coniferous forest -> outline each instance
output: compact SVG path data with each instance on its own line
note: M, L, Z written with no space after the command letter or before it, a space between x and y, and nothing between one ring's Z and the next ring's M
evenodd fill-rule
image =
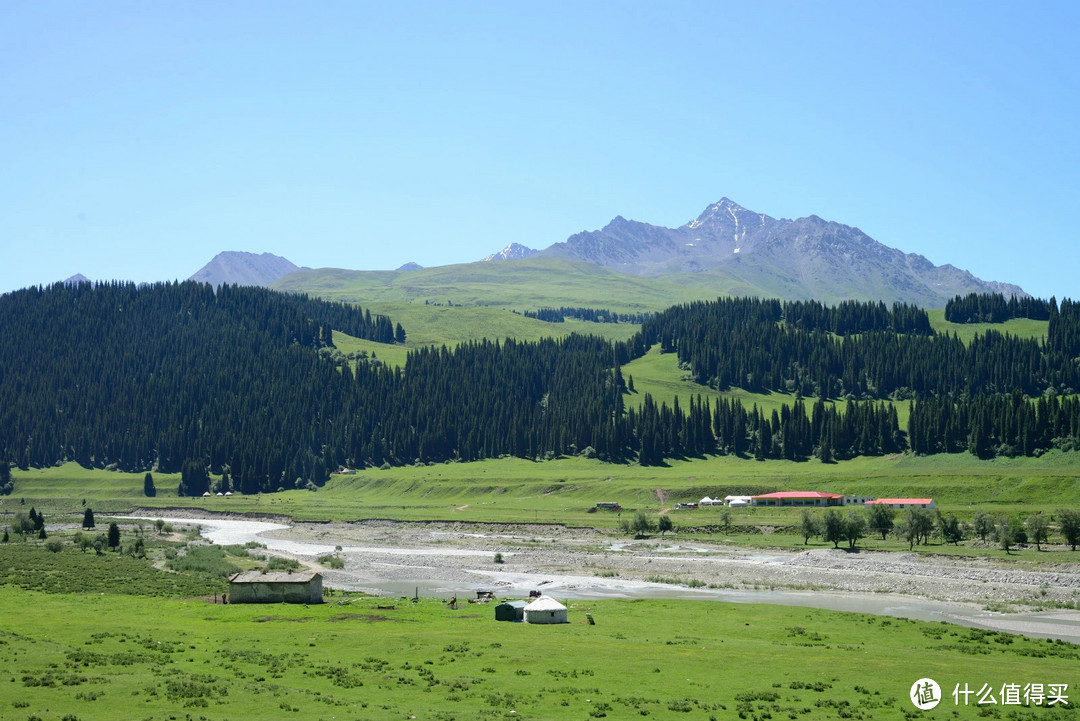
M486 341L411 350L403 370L364 358L353 363L332 349L332 329L377 342L404 342L406 329L360 308L257 288L183 283L138 286L128 283L31 288L0 296L0 459L26 468L73 460L85 466L184 473L186 492L202 492L206 470L227 474L233 488L248 493L324 482L337 466L357 467L490 458L505 455L536 459L578 452L611 461L659 464L670 458L726 453L748 457L833 460L898 452L1026 455L1080 446L1080 306L1068 300L1044 302L1049 323L1046 341L1017 338L991 330L966 345L954 336L935 334L924 311L910 305L848 302L829 308L813 302L731 299L682 305L647 318L638 334L625 343L578 335L536 342ZM628 406L621 367L657 344L677 357L699 383L716 388L792 392L795 402L769 413L733 400L692 398L687 406L659 404L649 397ZM893 401L911 403L909 428L901 428Z

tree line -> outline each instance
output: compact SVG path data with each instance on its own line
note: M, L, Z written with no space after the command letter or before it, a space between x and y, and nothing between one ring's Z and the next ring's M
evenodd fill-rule
M953 334L909 333L875 329L877 322L847 325L848 336L832 331L826 317L801 305L804 316L791 311L797 322L790 321L784 307L799 305L752 298L727 298L675 306L645 321L640 334L626 343L624 355L627 359L638 357L658 342L663 352L674 352L696 382L722 391L736 386L755 392L784 391L827 398L905 398L933 396L983 395L1019 391L1035 398L1050 389L1068 395L1080 387L1080 306L1067 300L1051 312L1046 340L1021 338L991 330L978 335L967 345ZM894 326L914 311L896 305L888 314ZM863 317L853 311L861 304L847 303L852 319ZM877 318L883 310L865 314L867 319Z
M1028 515L1024 520L1006 515L992 516L984 511L977 512L970 523L959 520L955 515L924 508L908 508L900 512L886 505L872 504L863 509L851 508L844 513L832 507L819 514L803 508L797 530L807 544L810 538L819 537L837 547L844 542L853 550L859 540L870 535L880 535L882 541L891 535L909 544L909 550L918 545L927 545L935 535L942 543L958 545L961 541L978 537L983 542L994 542L1007 552L1017 545L1035 544L1038 551L1051 538L1055 519L1062 542L1075 551L1080 542L1080 510L1058 509L1054 519L1040 512Z
M390 319L356 308L260 289L187 283L33 287L0 297L0 459L23 468L76 460L82 466L182 473L181 493L198 495L210 490L251 492L321 485L335 468L479 460L504 455L535 459L578 453L612 461L662 464L668 459L722 453L759 458L835 460L914 449L917 453L956 452L1033 454L1046 447L1080 447L1080 409L1065 381L1076 375L1075 348L1079 307L1065 300L1051 317L1047 341L1023 341L997 333L980 334L968 348L954 338L872 328L921 326L920 311L904 305L842 304L844 310L819 312L819 304L735 299L679 306L646 320L640 333L625 343L580 335L530 342L488 340L409 351L404 369L323 352L340 324L373 340L389 338ZM640 407L626 408L622 366L655 342L675 353L702 380L720 388L794 390L795 402L770 412L726 398L658 403L646 394ZM882 400L899 389L916 397L907 437L899 426L895 406ZM830 401L848 389L860 391L843 404ZM12 486L0 465L0 492ZM221 476L218 488L208 488L209 474ZM1061 393L1042 395L1045 382Z
M1022 318L1037 320L1049 320L1052 312L1057 312L1056 300L1052 297L1049 301L1030 297L1017 298L1014 294L1007 301L1002 293L971 293L965 296L958 295L947 301L944 313L945 320L954 323L1001 323L1009 319Z
M551 308L546 307L536 310L525 310L523 316L536 319L551 323L562 323L568 317L595 323L625 323L640 324L652 314L648 313L615 313L609 310L579 307L569 307Z

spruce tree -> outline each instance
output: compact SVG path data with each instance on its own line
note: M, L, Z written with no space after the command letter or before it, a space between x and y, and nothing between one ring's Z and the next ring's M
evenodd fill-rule
M95 522L94 515L92 509L88 507L84 512L84 517L82 523L82 528L87 529L91 529L95 527Z
M108 529L107 543L109 548L115 549L120 546L120 530L118 526L115 522L110 522Z

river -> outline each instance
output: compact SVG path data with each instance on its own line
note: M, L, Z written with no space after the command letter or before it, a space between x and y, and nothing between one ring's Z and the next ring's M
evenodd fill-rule
M1054 638L1080 644L1080 612L1066 610L1014 613L987 612L972 604L945 602L898 594L784 590L755 590L716 588L697 588L625 578L490 569L491 551L438 545L417 547L339 545L282 538L292 527L279 523L218 518L168 518L168 523L197 525L205 539L220 545L241 545L254 541L265 545L268 550L313 561L319 556L335 553L346 558L345 570L323 570L329 586L390 596L414 595L446 598L487 588L497 588L499 596L525 596L535 588L560 598L585 600L645 598L659 598L788 605L951 623L971 627L1004 631L1039 638ZM748 551L738 556L740 562L780 563L781 555ZM128 520L155 520L149 517L125 516ZM350 566L363 566L363 571L350 571ZM448 573L445 565L454 565L453 573ZM469 567L473 558L477 567Z

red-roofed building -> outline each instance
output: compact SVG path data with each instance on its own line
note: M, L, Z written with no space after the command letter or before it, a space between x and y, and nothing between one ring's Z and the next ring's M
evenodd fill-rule
M869 501L864 505L887 505L893 508L901 509L912 508L936 508L932 498L883 498Z
M810 492L777 492L754 496L751 500L753 506L839 506L843 504L844 495L812 491Z

